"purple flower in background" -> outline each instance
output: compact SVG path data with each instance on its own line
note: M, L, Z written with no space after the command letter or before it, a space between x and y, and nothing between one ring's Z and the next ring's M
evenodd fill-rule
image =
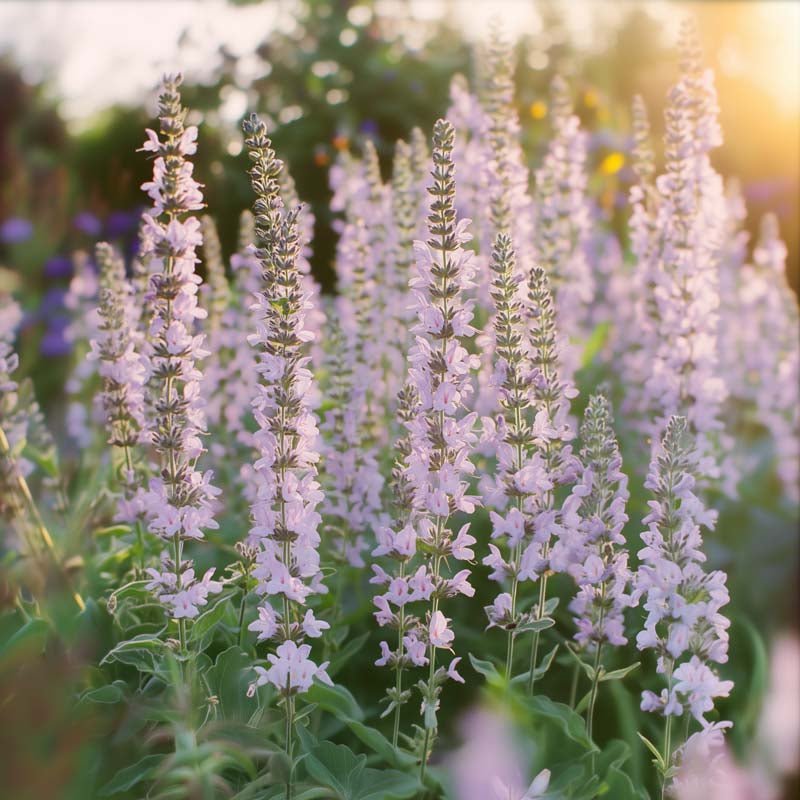
M64 309L65 305L65 298L67 293L65 289L61 287L54 287L47 290L39 306L38 312L41 318L47 319L54 312Z
M65 334L69 322L68 318L59 316L50 319L47 329L40 343L40 352L44 357L55 358L67 355L71 352L72 345Z
M105 228L106 236L110 239L119 238L136 231L140 217L139 209L131 211L115 211L110 213L106 219Z
M378 124L375 120L371 119L365 119L359 127L359 131L364 134L368 136L377 136L379 132Z
M57 254L48 259L45 263L43 269L43 273L44 277L52 279L69 278L73 276L73 267L72 260L67 256Z
M96 237L102 232L102 224L98 217L91 213L83 211L77 214L73 219L73 225L75 229L91 237Z
M4 221L0 226L0 241L6 244L14 244L23 242L30 238L33 232L33 228L32 224L29 220L19 217L11 217Z

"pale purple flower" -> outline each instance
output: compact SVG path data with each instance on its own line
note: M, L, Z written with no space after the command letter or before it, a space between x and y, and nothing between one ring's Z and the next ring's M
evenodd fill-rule
M185 541L203 539L203 530L219 527L214 519L215 500L220 491L210 483L211 473L198 470L197 461L204 450L200 437L206 433L199 361L208 354L204 347L204 335L194 333L196 320L205 318L206 312L197 303L201 280L194 270L198 260L195 250L202 242L199 221L189 213L202 207L202 196L185 156L194 152L195 133L182 125L185 114L179 98L180 76L165 76L159 101L160 135L149 133L144 150L158 154L153 165L153 180L143 185L155 204L144 216L143 258L150 272L150 287L147 299L150 313L145 353L149 363L147 388L151 396L149 433L160 462L161 474L151 479L141 501L146 512L149 530L171 544L171 553L161 559L177 577L174 593L159 592L161 600L176 619L197 616L193 611L207 603L207 594L221 591L221 584L212 580L210 573L196 583L191 562L182 557Z
M274 596L282 600L281 611L272 606L266 614L277 621L271 638L278 643L276 655L268 656L273 666L256 680L259 685L269 682L287 695L308 690L315 675L325 681L324 665L317 668L309 658L311 647L302 643L305 637L317 638L328 625L304 607L312 595L326 591L321 579L318 549L321 517L316 508L324 498L315 476L319 455L315 448L318 427L310 402L313 383L306 347L314 336L305 326L306 313L312 308L297 264L301 248L297 223L298 207L285 208L277 180L283 166L274 153L263 122L254 115L244 122L246 144L251 155L251 179L257 197L255 223L257 247L255 253L261 263L263 282L253 309L257 316L256 332L248 338L258 355L259 383L252 404L259 430L254 437L260 456L252 466L252 522L248 542L258 548L253 576L258 580L257 592L266 606Z
M712 528L717 515L707 512L695 493L700 458L686 418L672 417L651 465L645 485L653 494L649 513L642 522L649 527L641 536L646 546L638 553L641 564L635 578L635 599L641 598L647 615L644 628L636 637L639 650L654 649L657 656L657 672L665 677L668 685L658 696L649 690L642 695L641 709L669 716L689 713L705 727L705 713L712 710L715 697L728 695L733 686L731 681L721 680L713 666L727 662L729 620L720 611L728 602L725 574L719 571L704 572L702 565L706 558L702 548L701 526Z

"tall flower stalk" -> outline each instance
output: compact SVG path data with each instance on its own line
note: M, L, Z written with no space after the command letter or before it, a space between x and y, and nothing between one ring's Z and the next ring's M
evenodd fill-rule
M674 756L673 721L687 713L687 731L692 717L705 730L712 726L704 716L713 709L715 698L729 696L733 682L720 679L713 665L727 663L729 621L720 611L729 601L725 574L718 570L706 573L701 566L706 559L700 528L713 529L717 512L708 510L695 492L702 462L688 419L674 415L669 421L663 438L651 464L645 485L652 493L650 512L642 522L649 527L641 536L645 546L638 554L641 564L636 577L634 597L644 599L643 607L647 614L643 630L636 636L639 650L653 649L657 657L657 671L668 685L659 693L643 691L641 709L659 714L665 717L665 732L661 762L663 787Z
M595 281L585 252L591 225L590 210L586 195L587 177L586 173L587 137L580 129L580 120L574 112L568 86L562 77L556 76L551 87L553 136L541 167L535 173L537 220L537 259L551 277L553 293L557 301L557 315L559 330L569 340L585 337L587 330L588 307L593 297ZM576 366L573 351L569 350L564 353L564 374L571 376Z
M381 716L393 715L393 746L398 747L403 705L411 699L411 690L404 689L403 676L406 669L420 662L424 652L424 645L420 646L421 636L419 618L405 609L408 604L426 598L428 589L425 570L412 574L412 562L417 556L417 533L411 521L414 515L415 502L414 489L408 477L408 465L412 450L411 437L408 425L417 415L418 397L413 385L408 381L398 395L396 418L403 429L394 446L395 456L391 479L394 514L393 527L381 526L376 531L378 543L372 554L375 558L385 557L392 564L389 574L377 564L373 564L374 577L370 581L379 585L388 584L388 590L374 599L379 611L375 615L379 625L397 628L396 644L392 646L385 641L380 642L381 657L375 662L377 666L394 667L395 677L394 685L385 692L389 704ZM392 612L391 605L397 606L397 612Z
M574 487L562 513L562 532L556 547L566 549L565 557L571 562L567 570L575 580L579 588L569 607L577 628L576 641L592 658L590 698L587 713L587 733L592 736L595 705L600 681L603 677L602 651L604 647L617 647L628 643L624 633L624 610L632 604L631 596L628 591L631 578L623 529L628 519L625 509L628 498L627 478L621 470L622 460L612 425L611 407L603 394L595 394L589 400L581 428L582 447L580 452L582 467L580 480Z
M379 517L383 479L379 469L375 439L374 407L376 388L381 379L379 366L369 359L371 319L376 288L375 265L371 260L367 232L363 221L345 225L337 250L337 269L340 293L336 303L336 321L331 323L330 376L331 405L325 416L323 429L327 435L325 462L326 494L324 512L331 526L334 555L343 571L347 564L357 567L364 566L362 552L366 544L366 535L374 529Z
M145 390L148 374L148 360L138 351L141 341L136 330L135 306L132 302L132 289L126 278L122 260L107 243L99 243L96 248L96 258L100 271L99 315L98 336L90 342L91 348L90 357L98 362L97 370L103 382L102 401L109 438L107 442L121 454L122 464L119 473L123 496L119 506L119 518L135 525L140 563L140 570L144 570L145 555L140 504L137 497L141 476L137 447L141 444L146 425Z
M207 317L196 301L201 280L195 271L197 247L201 244L200 221L191 213L204 207L199 185L192 177L193 165L186 158L196 152L197 127L184 125L186 113L179 96L180 76L165 76L159 100L159 132L148 130L144 150L154 154L153 179L142 186L154 204L145 217L145 238L142 256L152 269L148 297L151 313L147 354L150 366L147 387L152 399L150 437L158 458L160 473L150 480L141 505L146 510L149 530L170 546L161 555L161 570L147 569L152 579L149 586L177 622L181 652L187 651L186 620L198 616L210 593L221 592L221 584L213 579L214 568L209 569L201 579L196 578L193 561L184 557L186 542L203 539L205 529L217 527L212 507L219 490L211 484L212 473L198 471L197 463L204 450L201 439L206 430L202 396L202 374L196 363L206 355L203 335L194 333L196 321Z
M248 628L258 633L258 641L274 641L276 651L268 656L270 667L255 666L257 677L250 690L270 682L280 694L285 712L285 746L290 765L286 789L287 798L294 796L293 739L297 696L308 690L315 678L330 683L325 663L318 666L310 659L311 647L305 640L320 637L329 624L316 618L307 604L309 596L325 591L319 565L320 515L316 509L323 497L316 479L317 453L314 446L319 431L309 400L313 384L307 349L314 336L304 325L311 304L297 262L301 248L297 223L299 208L285 209L278 182L282 167L267 135L266 125L254 114L244 122L245 141L251 160L250 176L254 195L256 254L261 263L263 282L256 306L257 332L248 338L259 354L258 372L262 379L252 405L258 428L255 438L260 457L254 465L257 494L253 507L249 543L258 548L253 576L258 580L257 593L262 596L257 619Z
M425 556L424 573L427 577L430 606L421 631L428 656L419 653L415 663L428 665L428 679L420 683L424 724L421 771L423 777L432 740L435 735L440 692L449 672L435 669L438 649L450 649L454 636L440 607L440 600L459 593L474 595L465 569L450 581L441 572L446 558L467 562L475 556L470 547L476 541L469 533L469 523L462 525L457 534L449 526L455 512L472 513L478 500L468 494L467 477L474 471L468 456L476 438L472 431L476 413L463 414L471 390L470 372L477 367L478 357L469 354L462 344L476 332L472 326L473 304L463 296L473 285L472 253L462 247L470 239L467 219L456 221L454 164L452 154L455 132L451 124L441 119L434 125L431 211L428 220L428 242L415 242L417 274L411 282L418 322L414 325L415 342L409 353L409 377L419 399L416 416L408 423L411 439L411 451L408 458L408 475L414 490L418 515L415 521L418 542Z
M494 441L497 460L497 480L490 489L488 479L483 481L485 500L497 509L490 512L493 541L505 544L506 552L501 552L496 544L490 544L490 554L482 562L492 568L491 578L503 582L510 578L510 592L502 592L486 610L490 627L498 626L508 632L505 673L509 679L512 675L515 640L522 633L531 630L532 615L518 613L520 582L529 576L523 565L523 555L536 537L537 496L552 490L553 485L542 456L536 447L537 423L532 417L532 376L525 347L524 326L524 309L519 297L520 278L511 240L507 233L499 233L496 239L492 259L493 281L491 291L495 307L493 319L495 346L495 363L490 383L497 393L500 414L495 418L486 418L484 424Z
M542 628L541 623L547 613L547 582L550 572L566 569L567 564L554 563L551 558L552 536L557 530L558 509L556 509L554 490L558 484L567 484L573 481L580 466L569 443L576 436L569 416L571 399L578 394L571 382L562 380L560 373L560 360L563 347L560 341L553 298L545 270L537 265L531 270L528 283L529 339L532 395L536 416L534 426L535 440L545 466L546 475L539 479L540 489L535 498L536 517L533 540L524 551L521 562L522 578L539 582L538 602L535 607L533 636L528 684L529 693L533 694L538 663L538 650Z

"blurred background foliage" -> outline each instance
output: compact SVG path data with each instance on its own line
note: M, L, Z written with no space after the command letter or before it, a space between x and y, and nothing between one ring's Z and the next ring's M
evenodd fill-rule
M463 8L446 1L420 15L420 4L382 0L296 0L264 4L264 40L253 53L238 56L223 44L210 57L216 65L199 79L187 73L184 97L200 127L201 144L195 166L227 254L235 248L238 214L250 201L239 121L253 109L270 115L276 148L289 165L302 199L312 205L316 219L313 266L326 291L333 291L331 262L335 244L329 209L328 169L341 149L357 151L365 137L374 139L387 175L394 142L418 124L425 132L447 108L449 83L456 72L475 78L481 47L465 34ZM16 285L28 314L22 350L23 372L37 367L33 376L45 404L57 396L64 375L59 363L69 350L62 334L67 323L60 305L72 269L70 254L102 237L119 241L131 255L142 197L139 189L151 166L138 148L152 116L144 98L132 107L113 105L76 122L62 117L53 74L32 85L9 53L0 62L0 261L2 282ZM569 76L582 122L591 133L591 178L621 237L625 235L629 140L629 106L635 93L644 95L658 141L662 134L664 97L675 72L676 56L664 28L665 17L650 3L591 3L591 43L577 43L567 17L573 4L535 0L498 7L498 17L516 34L509 9L535 8L537 32L520 31L516 83L525 147L535 165L548 137L547 88L556 71ZM661 3L672 8L676 20L687 13L697 16L708 63L716 69L725 142L714 157L718 171L741 180L752 235L763 212L776 211L789 249L790 281L798 286L798 98L790 96L795 85L776 72L775 81L786 87L783 98L760 73L773 42L758 38L753 18L755 2ZM175 42L174 65L182 65L182 50L190 46L188 33ZM184 2L188 24L194 5Z

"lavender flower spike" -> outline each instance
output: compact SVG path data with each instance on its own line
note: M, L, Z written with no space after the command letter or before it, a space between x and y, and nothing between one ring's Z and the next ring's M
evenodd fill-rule
M454 167L452 155L455 133L451 123L440 119L433 128L433 185L428 189L432 199L428 225L430 237L427 242L415 241L417 275L410 281L418 321L412 330L416 338L409 354L409 377L419 398L416 416L409 423L411 450L408 460L408 472L419 511L414 527L428 557L420 578L431 604L422 633L428 656L417 661L429 665L429 677L421 689L425 734L422 756L422 773L425 769L431 735L435 734L438 697L449 673L435 668L437 650L450 649L454 637L440 608L440 599L460 593L470 596L475 592L466 579L467 569L450 581L441 574L445 559L468 561L475 557L470 547L476 541L469 533L469 522L456 533L449 528L451 515L458 511L472 514L478 499L469 495L466 478L474 469L468 457L476 438L472 430L477 415L463 413L472 388L470 372L478 367L478 357L469 354L462 343L476 332L471 324L474 304L463 296L473 285L474 270L471 252L462 246L470 239L467 219L456 221Z
M653 494L648 515L643 521L649 528L641 535L646 546L638 553L641 564L635 579L635 599L643 598L647 616L643 630L636 636L639 650L652 649L657 655L657 672L665 677L668 685L659 695L647 690L642 695L641 709L666 716L664 759L668 766L672 756L670 738L673 718L682 716L687 710L704 730L712 724L704 716L713 709L715 698L729 696L733 682L720 679L713 665L727 662L729 620L719 612L729 601L725 575L722 571L704 572L701 564L706 561L700 527L713 528L717 512L707 510L694 491L697 484L700 457L686 417L672 416L669 421L659 449L653 459L645 485Z
M259 355L258 371L262 379L252 405L258 428L254 438L260 455L254 465L257 496L253 505L249 544L259 547L253 574L258 580L257 593L263 596L258 619L248 627L258 634L258 640L278 643L268 669L257 668L258 677L250 689L270 682L286 699L287 717L292 718L295 696L309 689L314 677L330 683L324 664L318 666L309 658L311 650L305 639L319 637L329 624L315 618L312 609L304 609L311 594L325 592L319 565L320 515L316 509L323 497L316 479L316 465L320 457L315 449L317 423L309 402L314 380L308 366L307 346L314 336L305 326L306 316L312 307L297 262L301 248L297 223L299 208L285 209L277 179L283 166L276 157L263 122L254 115L244 122L245 140L252 164L250 174L255 200L256 254L262 265L263 288L253 309L258 317L257 332L248 339ZM280 599L280 608L273 608L271 598ZM291 737L286 748L291 751Z
M98 316L99 320L97 337L90 342L91 351L88 357L98 362L97 370L103 381L102 401L109 437L108 441L123 458L119 472L124 495L119 504L119 518L136 524L138 536L141 537L141 511L139 499L136 495L140 478L137 474L136 449L146 434L145 388L150 363L140 352L142 342L137 330L137 311L132 299L133 289L125 277L124 264L109 244L102 242L96 246L96 258L101 270ZM143 559L143 545L139 540L139 547Z
M186 157L196 152L197 128L184 126L185 110L181 105L179 92L180 76L165 76L159 102L160 132L148 131L144 150L155 154L153 180L143 185L154 205L145 216L143 261L151 267L149 300L152 308L147 349L150 365L147 387L152 397L151 437L161 468L159 477L152 478L141 504L147 510L149 530L171 545L171 551L162 553L162 570L148 569L152 579L149 585L179 625L181 644L185 647L185 620L197 617L209 594L221 591L221 584L212 578L214 570L210 568L201 579L196 578L192 561L183 559L186 541L202 539L204 529L217 527L213 514L213 501L220 491L211 485L212 473L197 470L197 460L204 450L201 440L205 427L201 387L202 375L196 363L208 353L203 347L203 336L194 334L195 321L206 317L205 311L197 306L197 295L201 280L195 272L196 248L201 244L200 221L189 213L203 207L200 185L192 178L192 165Z
M573 487L571 498L565 505L570 512L563 515L561 537L556 546L568 550L571 563L567 570L573 576L579 588L569 607L573 614L577 630L575 638L580 646L593 654L592 685L587 713L587 733L592 736L594 710L599 682L602 678L602 651L604 646L621 646L627 642L624 632L624 611L632 602L628 589L631 578L622 530L628 518L624 510L628 499L627 477L621 470L622 460L612 426L611 408L603 393L590 397L581 429L583 444L581 455L583 467L580 481Z

